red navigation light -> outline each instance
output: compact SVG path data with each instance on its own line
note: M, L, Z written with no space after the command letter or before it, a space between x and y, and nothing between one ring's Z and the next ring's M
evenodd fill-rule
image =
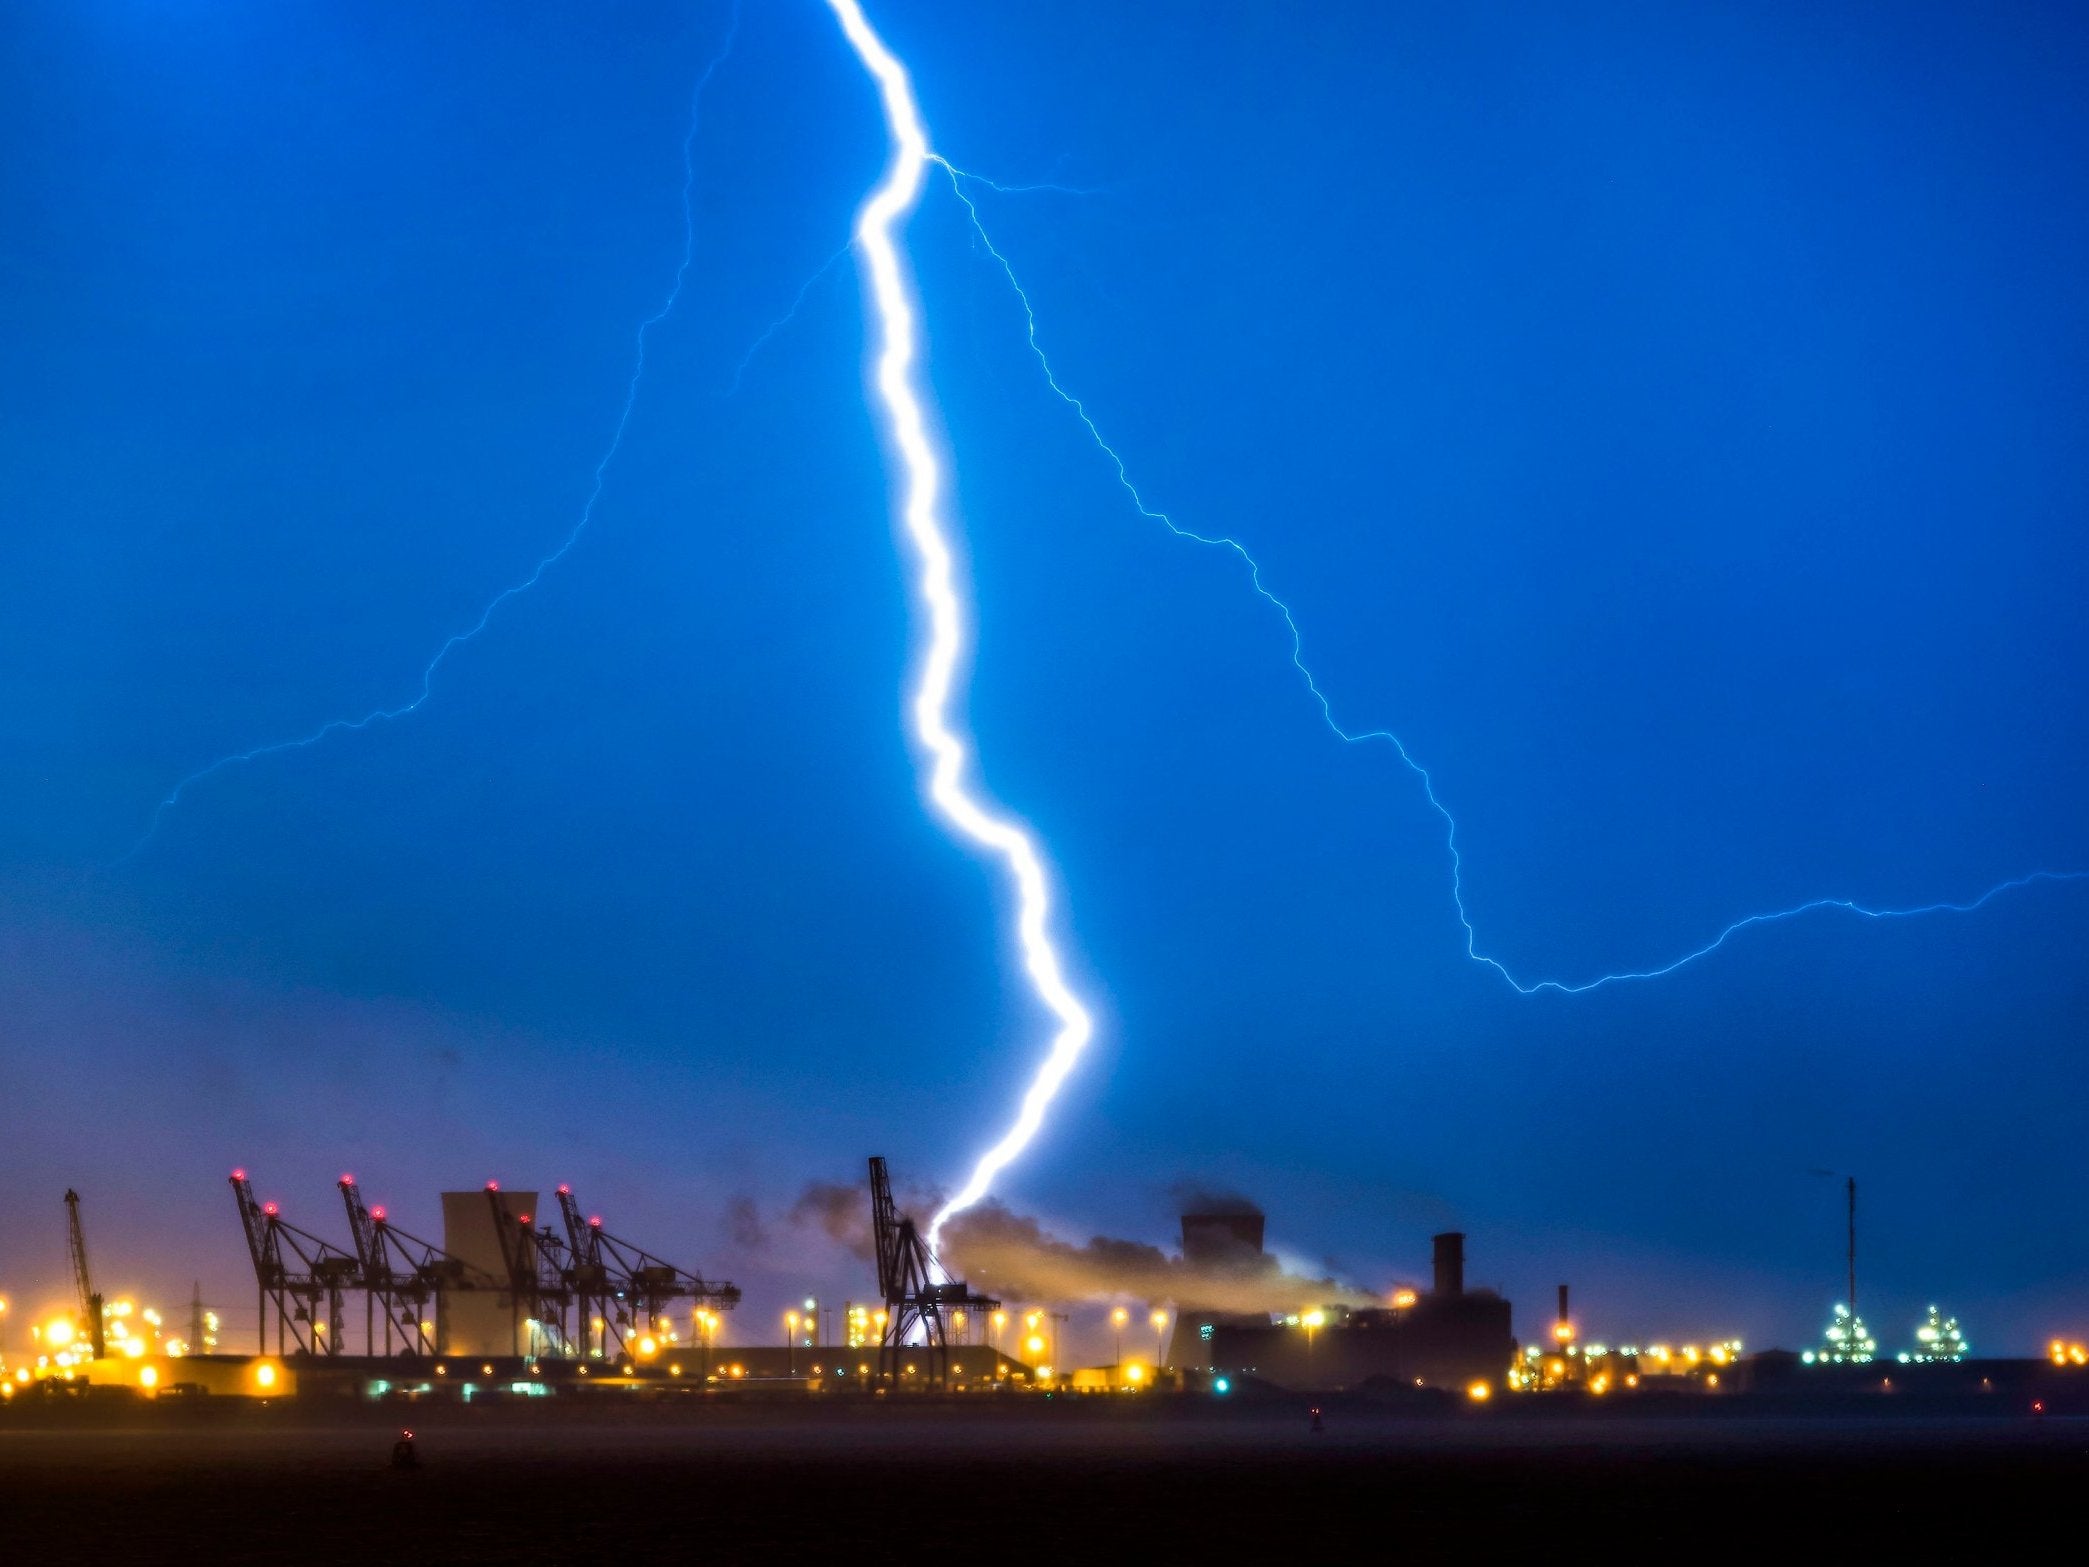
M600 1228L603 1223L599 1215L591 1215L588 1221L590 1228Z
M489 1180L486 1184L486 1190L490 1192L498 1192L500 1188L498 1180Z
M557 1194L561 1196L571 1195L572 1190L569 1184L562 1183L556 1189Z
M263 1213L268 1216L273 1217L277 1215L279 1211L278 1205L275 1202L271 1201L263 1204L262 1209Z
M532 1224L532 1215L526 1213L519 1216L518 1223L526 1226Z
M386 1208L380 1205L371 1209L371 1216L373 1220L381 1223L387 1218L387 1212Z
M339 1185L346 1187L352 1187L356 1184L355 1179L352 1174L344 1173L340 1178Z
M231 1173L231 1180L238 1181L244 1182L247 1178L247 1171L243 1168L235 1168Z

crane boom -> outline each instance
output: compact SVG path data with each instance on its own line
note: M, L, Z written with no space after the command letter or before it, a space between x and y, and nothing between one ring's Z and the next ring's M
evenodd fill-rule
M268 1354L268 1327L273 1313L279 1355L286 1352L286 1340L293 1341L299 1355L335 1355L341 1352L344 1292L361 1286L362 1267L359 1258L283 1220L276 1202L256 1202L245 1169L234 1169L229 1178L256 1273L260 1352Z
M70 1255L81 1309L86 1318L93 1358L99 1360L106 1357L106 1345L103 1296L93 1289L79 1210L80 1199L76 1190L68 1189L64 1198L68 1213Z
M599 1215L585 1215L569 1185L561 1183L556 1192L570 1247L563 1282L575 1305L579 1353L582 1358L599 1358L627 1339L659 1332L673 1301L687 1300L714 1311L730 1311L742 1297L736 1285L695 1275L604 1229Z
M949 1332L955 1322L994 1311L1001 1302L974 1290L942 1268L911 1217L899 1211L893 1197L885 1159L873 1156L868 1162L872 1215L880 1291L886 1302L885 1325L880 1344L880 1380L897 1383L898 1366L917 1331L931 1361L930 1382L939 1386L948 1382Z

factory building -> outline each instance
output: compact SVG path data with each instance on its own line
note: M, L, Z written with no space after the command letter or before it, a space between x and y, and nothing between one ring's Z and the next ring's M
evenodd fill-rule
M1467 1289L1464 1276L1464 1235L1449 1232L1434 1237L1434 1282L1429 1292L1401 1291L1390 1307L1359 1309L1335 1305L1256 1325L1227 1320L1213 1321L1205 1341L1208 1368L1293 1389L1331 1391L1360 1388L1369 1383L1468 1389L1478 1384L1499 1388L1516 1355L1509 1302L1495 1291Z

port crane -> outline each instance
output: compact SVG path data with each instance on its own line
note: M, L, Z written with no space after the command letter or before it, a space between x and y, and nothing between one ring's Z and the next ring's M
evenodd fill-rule
M533 1355L543 1352L565 1357L573 1352L565 1321L573 1298L573 1272L567 1260L567 1248L554 1231L536 1226L533 1214L516 1214L502 1198L498 1182L489 1181L485 1188L514 1303L516 1352Z
M276 1202L257 1203L245 1170L236 1168L229 1176L257 1280L259 1351L267 1355L271 1307L276 1329L276 1354L339 1355L343 1333L342 1303L346 1292L362 1284L362 1260L283 1220Z
M499 1281L483 1270L391 1224L384 1207L367 1207L353 1175L343 1175L337 1184L342 1195L355 1248L359 1283L366 1297L366 1350L376 1353L372 1318L382 1317L384 1355L399 1353L412 1357L439 1353L445 1299L451 1290L497 1289Z
M106 1340L104 1298L92 1285L83 1230L79 1212L80 1198L75 1190L67 1189L64 1200L68 1213L69 1244L76 1289L89 1337L93 1360L106 1358Z
M962 1312L975 1317L998 1310L1001 1302L972 1291L964 1281L950 1279L911 1218L899 1211L893 1197L885 1158L874 1156L869 1161L872 1213L879 1286L885 1302L885 1321L879 1352L879 1381L897 1383L901 1359L918 1330L931 1360L931 1382L941 1386L948 1378L949 1315Z
M599 1216L584 1216L570 1186L562 1183L557 1190L569 1253L565 1277L575 1305L578 1351L582 1358L608 1355L612 1348L626 1349L634 1337L661 1331L663 1315L671 1303L683 1299L710 1310L731 1311L742 1295L732 1283L705 1280L605 1231Z

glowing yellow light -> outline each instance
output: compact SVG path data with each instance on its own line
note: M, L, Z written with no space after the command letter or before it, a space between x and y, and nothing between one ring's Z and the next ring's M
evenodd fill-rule
M126 1338L120 1341L121 1351L126 1357L136 1359L143 1355L145 1348L144 1342L136 1338Z
M1040 1336L1033 1334L1026 1341L1026 1349L1033 1354L1042 1353L1045 1348L1045 1340Z
M263 1361L255 1370L255 1378L257 1385L264 1389L272 1388L276 1384L278 1375L276 1367Z
M1127 1323L1129 1314L1126 1308L1118 1307L1111 1312L1111 1320L1115 1326L1122 1327Z
M1599 1374L1590 1381L1590 1390L1593 1394L1600 1395L1606 1394L1610 1386L1610 1381L1607 1374Z
M1131 1362L1125 1369L1125 1378L1128 1383L1137 1384L1143 1381L1145 1374L1145 1369L1139 1362Z
M149 1389L155 1387L158 1381L158 1372L152 1365L145 1365L139 1372L139 1386Z
M1476 1380L1469 1385L1466 1391L1469 1399L1474 1402L1486 1402L1491 1396L1491 1385L1485 1381Z
M1150 1320L1153 1326L1157 1329L1164 1327L1169 1319L1167 1313L1161 1310L1157 1310L1152 1313Z
M1566 1321L1558 1321L1553 1328L1553 1335L1557 1341L1563 1344L1571 1342L1575 1336L1575 1330L1572 1324Z
M1395 1292L1392 1297L1391 1302L1395 1309L1405 1309L1413 1307L1417 1302L1417 1293L1411 1289L1402 1289Z
M645 1335L638 1341L637 1350L641 1357L649 1357L655 1355L658 1351L659 1346L657 1340L650 1335Z
M1326 1319L1324 1311L1316 1309L1301 1315L1300 1320L1302 1325L1310 1329L1317 1329L1324 1325Z
M54 1347L62 1347L70 1343L75 1335L74 1325L69 1318L59 1317L51 1319L44 1327L42 1333L43 1338Z

